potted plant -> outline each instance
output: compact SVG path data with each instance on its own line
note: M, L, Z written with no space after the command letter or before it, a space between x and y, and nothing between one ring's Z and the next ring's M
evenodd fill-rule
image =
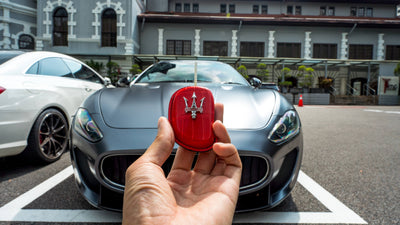
M130 70L129 71L133 76L141 73L143 71L139 68L141 67L137 64L133 64Z
M120 74L120 68L119 64L113 61L109 61L106 65L106 66L108 69L108 75L109 75L111 80L113 84L118 81L118 77Z
M334 79L331 77L318 77L318 79L319 87L324 89L327 94L329 92L331 87L333 84Z
M248 75L246 66L242 65L240 65L237 69L238 73L239 72L247 81L249 77Z
M394 74L395 76L399 76L400 78L400 62L399 62L394 70ZM400 93L400 88L399 90L399 95ZM400 87L400 82L399 85Z
M310 88L311 88L313 77L313 75L314 69L310 67L307 67L303 65L301 66L299 66L298 69L299 73L296 75L300 78L303 77L303 81L299 83L302 86L303 90L304 93L308 93Z
M259 63L257 66L257 68L256 75L261 78L262 81L266 81L269 75L269 70L267 69L267 65L263 63Z
M101 73L101 71L104 67L104 64L100 62L96 62L92 59L89 61L84 62L90 67L96 71L96 72Z

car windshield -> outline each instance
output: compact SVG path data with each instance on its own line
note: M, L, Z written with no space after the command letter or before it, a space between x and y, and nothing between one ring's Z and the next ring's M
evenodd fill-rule
M162 62L155 64L147 70L139 77L135 83L149 83L172 82L194 82L195 61L173 61L169 62ZM201 61L197 61L197 82L201 83L204 82L209 83L232 84L245 85L249 85L247 81L232 67L230 65L218 62Z

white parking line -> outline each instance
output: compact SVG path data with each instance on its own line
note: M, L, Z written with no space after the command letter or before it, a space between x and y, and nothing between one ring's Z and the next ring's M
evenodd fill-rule
M395 114L400 114L400 111L387 111L383 110L371 109L364 109L365 112L373 112L380 113Z
M66 179L73 174L72 166L70 166L12 201L0 208L0 221L38 222L65 222L88 223L120 223L122 219L121 213L112 212L100 210L69 210L47 209L22 209L27 205ZM300 171L298 179L298 183L300 184L319 200L323 205L332 212L262 212L264 211L237 214L234 218L234 223L304 223L318 223L322 224L326 223L335 224L340 223L355 224L368 224L364 220L355 213L317 183L304 173Z
M332 212L257 212L241 214L237 214L234 219L235 223L304 223L334 224L336 223L357 224L368 224L360 217L331 194L303 172L300 171L298 179L298 183L302 185L307 190L327 208Z

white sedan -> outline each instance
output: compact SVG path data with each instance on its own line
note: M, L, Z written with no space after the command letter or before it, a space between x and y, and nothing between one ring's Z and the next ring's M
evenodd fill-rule
M106 86L110 83L82 62L72 57L58 53L41 51L33 52L11 51L0 51L0 157L15 155L23 152L34 160L47 163L58 160L67 147L69 139L69 129L72 117L84 99L95 91Z

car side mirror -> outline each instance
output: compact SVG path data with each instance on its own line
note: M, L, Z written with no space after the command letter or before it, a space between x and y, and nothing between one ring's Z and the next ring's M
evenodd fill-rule
M262 81L258 78L257 77L253 77L251 78L250 78L249 82L251 86L255 87L253 88L258 88L262 85Z
M131 80L127 77L122 77L124 78L120 78L117 82L116 84L117 86L118 87L129 87L130 81Z
M111 79L108 77L104 77L104 81L106 82L104 84L107 88L107 86L111 85Z

